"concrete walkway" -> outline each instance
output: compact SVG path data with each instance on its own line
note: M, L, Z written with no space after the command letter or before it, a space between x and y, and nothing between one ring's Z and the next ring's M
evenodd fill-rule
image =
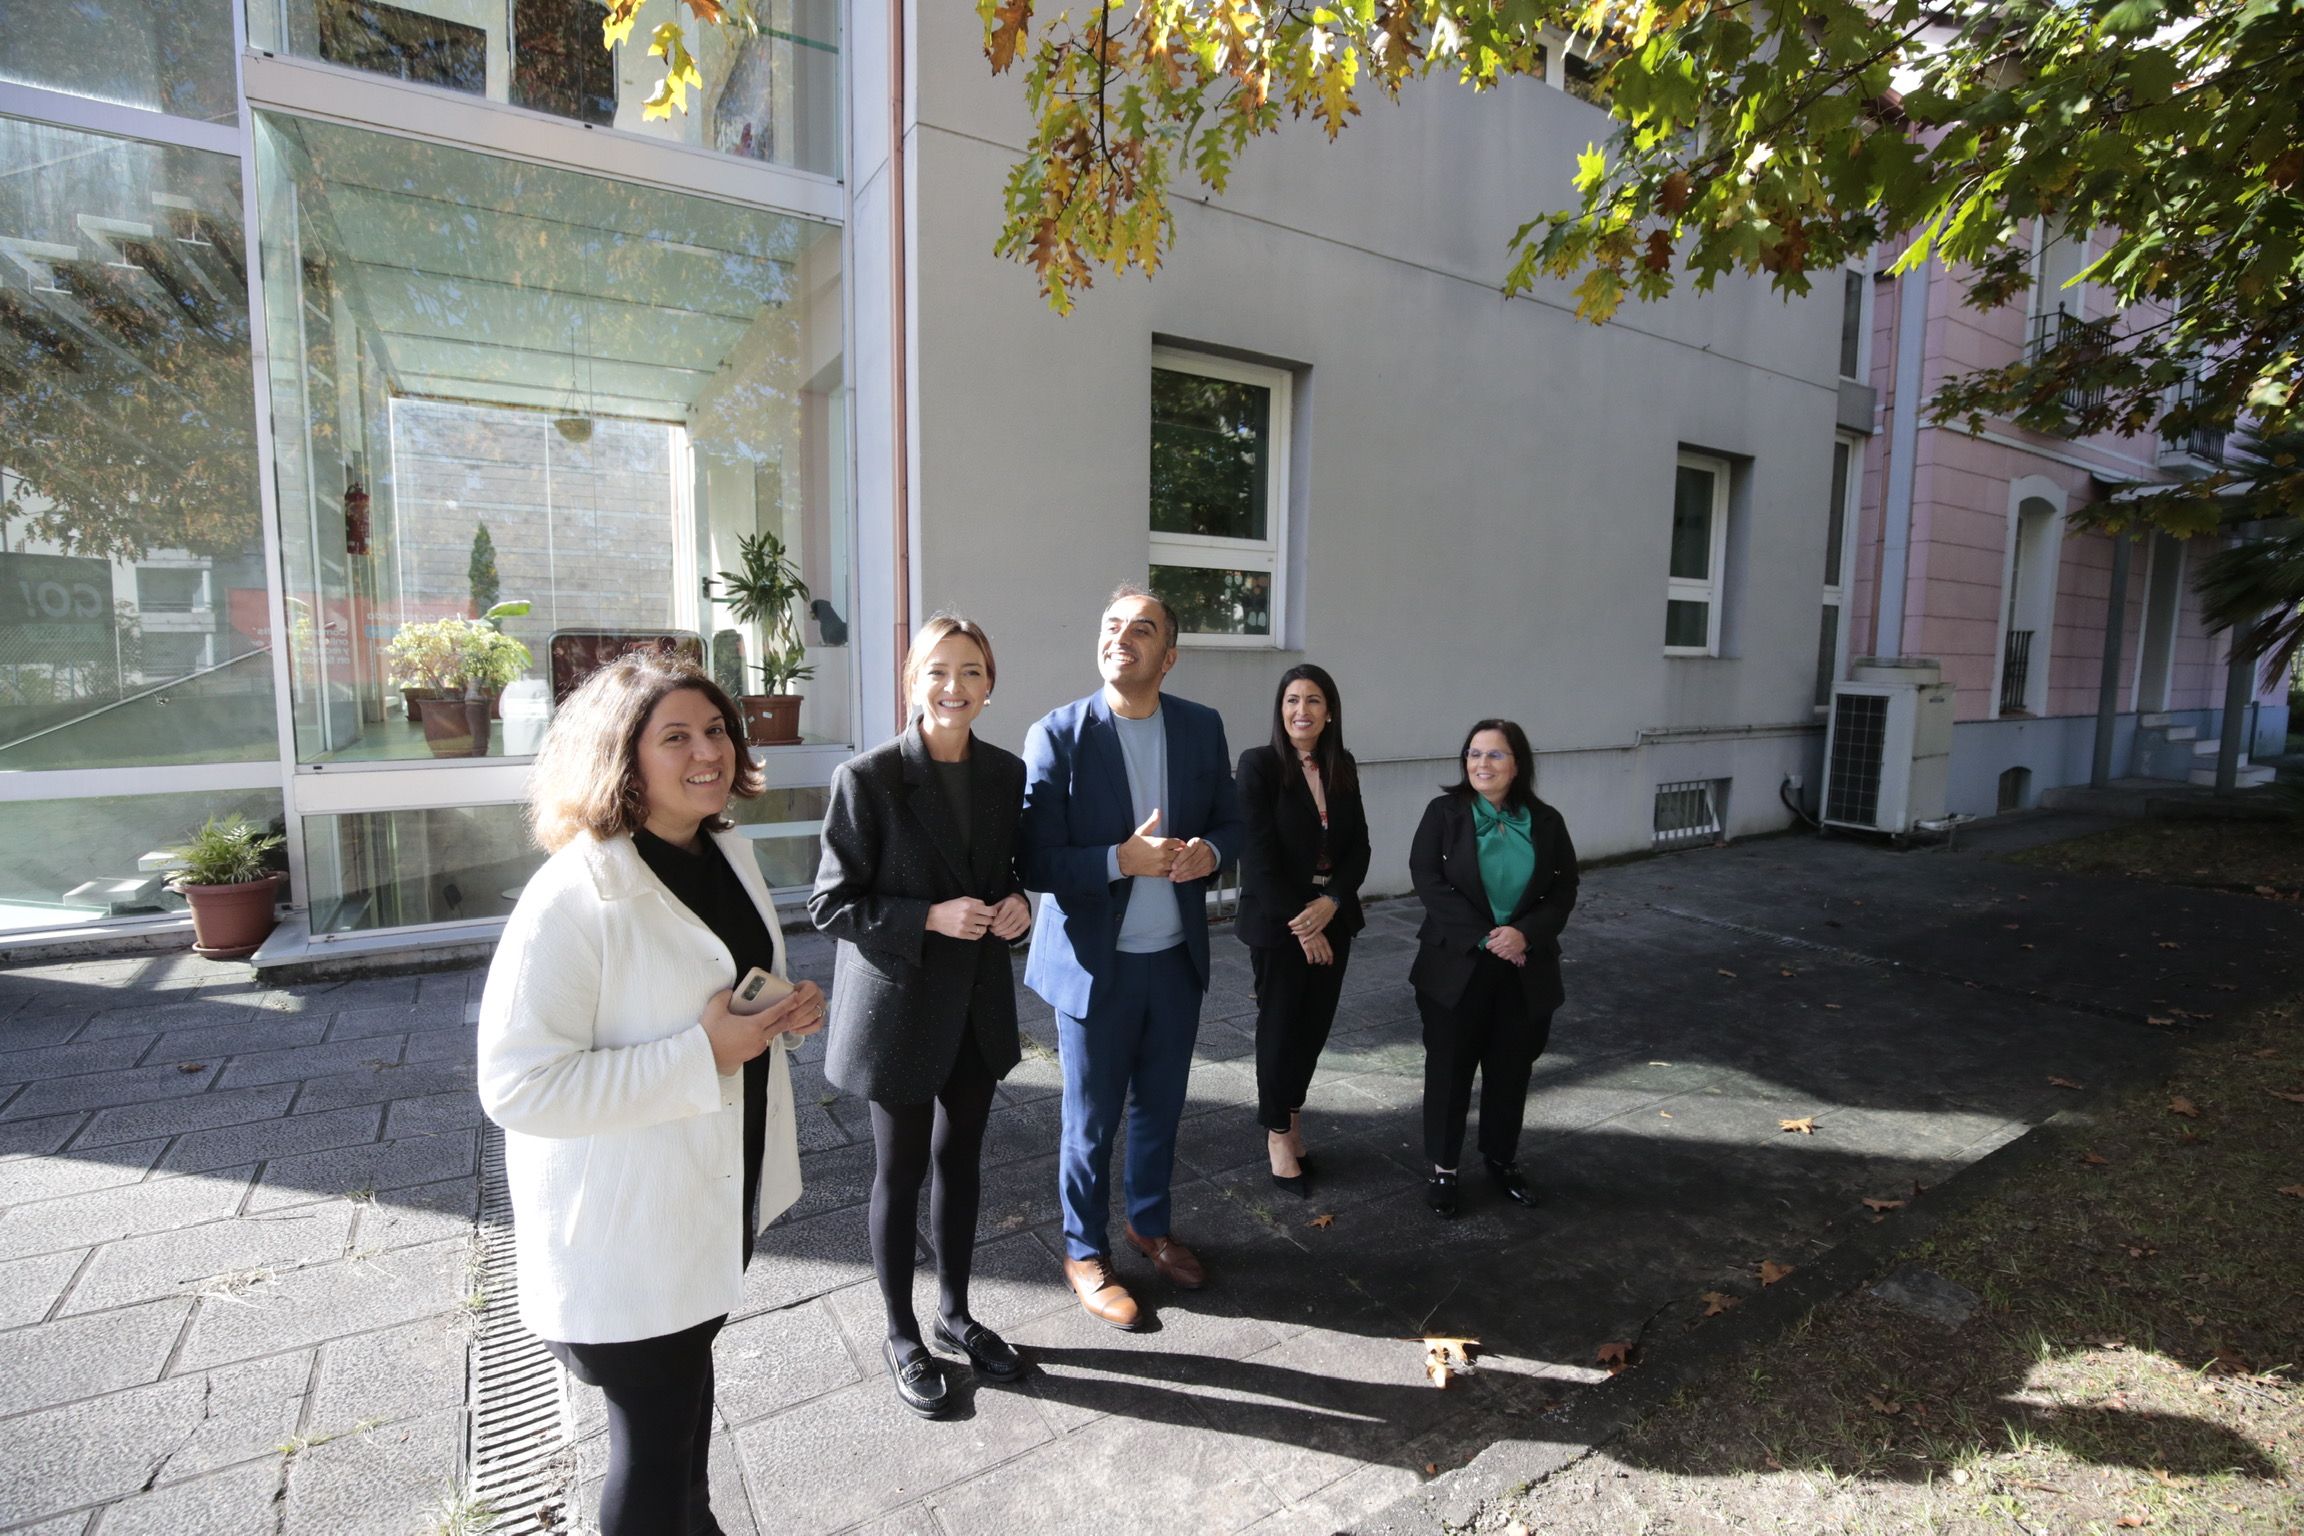
M766 1238L742 1308L722 1338L715 1506L728 1531L913 1533L1190 1531L1327 1532L1364 1522L1494 1445L1568 1439L1571 1400L1602 1387L1596 1348L1687 1349L1698 1291L1754 1292L1762 1260L1801 1265L1871 1218L1859 1202L1938 1182L2076 1099L2050 1076L2098 1087L2150 1071L2194 1022L2298 986L2304 912L2243 897L2057 875L1997 860L2006 848L2103 824L2041 815L1964 834L1959 852L1904 853L1801 836L1594 872L1568 938L1570 1001L1537 1074L1523 1154L1549 1198L1539 1215L1508 1206L1470 1176L1464 1216L1443 1224L1423 1210L1418 1168L1421 1049L1406 974L1416 914L1401 902L1375 907L1306 1117L1317 1173L1309 1202L1270 1185L1253 1117L1252 1014L1245 950L1221 935L1177 1172L1177 1230L1209 1260L1215 1283L1194 1296L1168 1292L1131 1253L1120 1262L1159 1326L1131 1337L1086 1320L1060 1283L1054 1186L1057 1079L1047 1016L1025 995L1033 1049L1004 1087L989 1140L975 1307L1040 1366L1025 1388L979 1390L962 1371L955 1419L926 1425L899 1411L881 1373L863 1213L872 1161L863 1107L826 1089L814 1045L798 1061L806 1197ZM479 1116L470 1090L475 971L267 990L240 968L183 957L37 966L1 974L0 1165L0 1529L67 1534L448 1531L464 1476ZM1443 1393L1426 1384L1413 1334L1477 1334L1489 1348L1480 1372ZM589 1511L599 1458L596 1403L580 1390L573 1514ZM830 952L813 938L795 947L803 970L828 980Z

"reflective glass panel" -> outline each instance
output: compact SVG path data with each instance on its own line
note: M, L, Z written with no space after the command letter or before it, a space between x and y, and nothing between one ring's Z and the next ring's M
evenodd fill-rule
M1704 649L1709 643L1709 603L1675 599L1668 601L1666 646Z
M0 119L0 772L266 759L277 753L238 167L228 157Z
M1843 440L1834 445L1824 580L1827 588L1841 585L1844 542L1847 519L1848 480L1852 470L1850 445Z
M250 31L254 45L593 124L659 137L830 176L839 174L840 47L837 0L751 0L748 13L757 26L702 24L682 0L645 0L628 40L605 48L600 0L336 0L252 0ZM647 54L656 28L667 21L679 22L704 83L688 92L688 110L650 119L644 105L663 75L663 61Z
M1270 635L1272 574L1260 571L1156 565L1150 571L1152 587L1174 610L1181 634Z
M164 888L170 850L186 841L210 818L238 817L279 830L283 800L278 790L243 790L143 796L0 802L0 931L44 928L184 910L182 899Z
M1682 464L1676 474L1669 575L1675 579L1708 580L1711 574L1712 524L1714 509L1714 475L1706 470Z
M1272 389L1259 385L1155 367L1152 373L1150 523L1153 533L1259 540L1267 538Z
M1838 605L1828 604L1823 606L1819 638L1814 701L1818 706L1829 705L1833 684L1836 679L1840 613Z
M231 0L0 0L0 80L188 118L216 121L233 119L236 111Z
M844 744L848 736L847 614L851 613L838 229L757 210L267 113L259 123L260 224L272 337L275 461L282 511L298 758L306 763L531 755L552 707L593 660L634 644L669 643L711 662L737 692L799 695L800 740ZM736 616L739 593L708 577L742 567L745 539L778 540L797 581L768 612ZM769 689L758 668L772 653L802 670Z

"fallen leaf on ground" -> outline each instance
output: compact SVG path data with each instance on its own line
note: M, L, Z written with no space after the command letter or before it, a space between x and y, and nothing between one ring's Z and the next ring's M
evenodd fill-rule
M1907 1200L1881 1197L1864 1197L1862 1203L1866 1208L1877 1213L1897 1210L1905 1208Z
M2148 1524L2148 1516L2130 1514L2121 1516L2116 1522L2116 1528L2142 1528Z
M1780 1131L1808 1135L1814 1135L1816 1128L1813 1117L1803 1117L1795 1119L1780 1119Z
M2221 982L2209 982L2210 990L2226 992L2233 992L2238 990L2236 984Z
M2267 1060L2276 1058L2279 1053L2278 1047L2266 1047L2251 1053L2252 1059Z
M2294 1198L2304 1199L2304 1184L2294 1184L2277 1188L2277 1193Z
M1780 967L1779 972L1780 976L1787 978L1791 978L1797 974L1793 969L1786 967Z
M1659 1111L1660 1118L1676 1118L1670 1111Z
M1426 1347L1425 1370L1435 1388L1446 1389L1454 1375L1467 1374L1473 1370L1471 1351L1480 1342L1476 1339L1456 1336L1427 1336L1420 1340Z
M2208 1371L2213 1374L2248 1376L2254 1374L2254 1367L2247 1358L2229 1346L2219 1346L2207 1366Z
M2278 1090L2266 1090L2275 1097L2293 1103L2304 1104L2304 1092L2293 1092Z
M1625 1341L1613 1341L1599 1345L1595 1352L1595 1362L1606 1367L1612 1375L1628 1367L1631 1344Z
M2200 1111L2188 1098L2181 1096L2172 1096L2166 1109L2169 1113L2187 1117L2197 1118Z
M1841 1011L1842 1005L1828 1002L1821 1005L1825 1010L1834 1011Z
M1305 1225L1310 1228L1319 1229L1325 1229L1333 1225L1335 1218L1335 1213L1323 1213L1310 1219Z
M2076 1081L2059 1076L2051 1076L2046 1080L2050 1086L2071 1090L2081 1090L2083 1085Z
M1877 1395L1867 1394L1867 1402L1876 1412L1891 1416L1901 1413L1903 1405L1897 1401Z
M2109 1164L2109 1159L2091 1150L2085 1153L2081 1159L2084 1165L2093 1166L2104 1166Z
M1721 1315L1740 1304L1741 1298L1715 1290L1701 1292L1700 1299L1706 1304L1703 1316L1710 1317Z
M1723 968L1721 968L1716 971L1719 976L1732 979L1736 978L1737 974L1735 971Z
M2158 947L2163 950L2178 950L2182 948L2181 944L2175 941L2159 941Z
M1794 1272L1796 1266L1770 1261L1763 1261L1759 1267L1759 1274L1763 1285L1772 1285Z
M179 1064L178 1069L180 1073L189 1074L195 1074L206 1070L206 1063L188 1062Z
M1028 1224L1028 1217L1023 1213L1013 1213L997 1223L999 1230L1010 1232L1020 1230Z
M2158 1027L2173 1027L2175 1021L2173 1017L2164 1016L2148 1015L2145 1021L2149 1026Z
M1424 1471L1427 1476L1432 1476L1437 1475L1438 1469L1436 1462L1427 1462L1424 1466Z

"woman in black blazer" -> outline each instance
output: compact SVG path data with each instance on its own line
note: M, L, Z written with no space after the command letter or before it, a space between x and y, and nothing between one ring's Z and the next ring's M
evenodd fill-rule
M1015 869L1015 836L1025 778L1020 758L974 738L970 725L988 702L996 676L989 638L969 620L938 614L921 627L907 655L904 674L913 720L901 736L845 762L834 775L810 913L818 928L838 939L825 1072L834 1086L870 1101L877 1158L870 1217L873 1258L887 1313L884 1361L903 1404L926 1418L943 1415L950 1403L947 1385L921 1337L911 1298L919 1190L933 1163L930 1225L940 1291L934 1340L965 1357L987 1379L1011 1382L1024 1369L1018 1353L968 1313L968 1287L980 1197L980 1152L997 1082L1021 1056L1008 946L1032 921Z
M1258 1120L1266 1128L1272 1181L1300 1197L1309 1192L1300 1114L1315 1067L1330 1031L1354 934L1364 926L1357 893L1370 865L1369 835L1353 759L1341 743L1341 700L1332 678L1321 668L1306 663L1286 671L1276 692L1271 743L1244 751L1236 771L1247 841L1240 860L1242 888L1235 930L1251 949L1258 1002L1257 1043Z
M1457 1171L1475 1071L1483 1078L1480 1146L1490 1174L1506 1196L1525 1207L1537 1204L1516 1163L1531 1068L1547 1041L1552 1014L1562 1002L1558 939L1577 896L1576 854L1561 816L1534 795L1532 750L1520 725L1490 718L1474 725L1461 752L1463 779L1429 804L1412 842L1412 884L1426 911L1411 976L1423 1018L1426 1059L1424 1115L1429 1206L1443 1218L1457 1212Z

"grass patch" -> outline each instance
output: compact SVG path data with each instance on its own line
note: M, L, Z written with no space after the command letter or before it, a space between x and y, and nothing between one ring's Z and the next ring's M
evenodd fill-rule
M2176 884L2289 896L2304 892L2304 824L2280 820L2180 821L2141 820L2129 825L2008 855L2012 862L2080 874L2122 876Z
M2292 1532L2304 1523L2304 1387L2298 1386L2304 1354L2304 1194L2304 1149L2304 1106L2279 1095L2304 1092L2304 998L2263 1010L2183 1052L2170 1080L2102 1103L2091 1123L2046 1131L2045 1158L1958 1213L1900 1257L1980 1297L1975 1314L1955 1328L1898 1310L1865 1291L1831 1301L1756 1355L1721 1362L1689 1392L1600 1453L1492 1512L1503 1529L1572 1533L1728 1529L1875 1532ZM2170 1112L2175 1097L2198 1107L2196 1118Z

